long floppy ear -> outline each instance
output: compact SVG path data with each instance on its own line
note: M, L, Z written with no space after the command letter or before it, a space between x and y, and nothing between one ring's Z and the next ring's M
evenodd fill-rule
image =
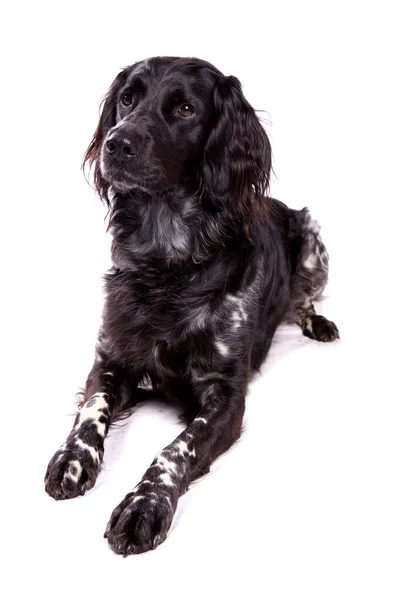
M94 175L93 181L100 198L109 206L109 200L108 195L109 183L103 178L100 167L100 155L103 142L108 132L116 123L116 112L117 94L118 90L126 78L127 74L124 70L117 75L117 76L111 85L107 93L104 97L100 105L101 110L98 125L92 139L84 156L82 166L85 171L87 165L93 169Z
M229 210L242 220L247 235L254 220L265 214L270 202L265 195L269 184L271 168L271 148L269 140L252 107L244 97L239 80L231 75L230 77L221 77L214 92L214 102L215 114L213 127L206 144L203 162L203 180L205 188L214 200L225 201Z

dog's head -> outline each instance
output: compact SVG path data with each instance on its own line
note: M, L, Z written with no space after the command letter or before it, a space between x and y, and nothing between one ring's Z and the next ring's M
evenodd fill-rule
M157 194L178 186L184 186L192 191L203 190L215 201L230 198L235 208L252 217L257 200L262 204L265 191L268 185L271 166L271 152L269 140L254 111L243 95L239 81L234 76L226 77L211 64L197 59L157 57L137 63L118 74L105 98L98 126L83 161L93 166L95 185L102 199L109 203L108 192L111 185L117 193L126 194L135 188Z

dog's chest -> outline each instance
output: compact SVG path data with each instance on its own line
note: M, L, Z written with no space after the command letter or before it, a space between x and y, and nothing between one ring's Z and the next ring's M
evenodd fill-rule
M106 339L107 349L113 360L130 368L170 376L177 373L186 374L199 370L203 364L213 370L220 369L223 362L228 360L242 348L242 341L254 322L248 297L213 292L204 294L196 292L189 286L171 285L145 288L126 276L120 274L107 280L107 300L104 313L103 326L103 333Z
M142 287L126 277L119 276L107 281L107 299L104 313L103 330L111 353L116 360L129 365L141 364L145 366L151 364L167 363L170 369L173 362L183 362L186 348L196 345L197 352L207 346L207 339L211 336L212 323L214 316L209 297L189 297L177 286L158 286L151 289Z

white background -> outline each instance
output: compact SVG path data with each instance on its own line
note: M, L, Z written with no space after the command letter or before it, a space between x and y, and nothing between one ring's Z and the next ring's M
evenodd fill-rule
M380 599L395 598L393 322L394 156L394 25L389 2L196 2L189 0L154 2L112 2L14 2L3 7L1 43L1 224L2 410L1 491L3 598L64 598L151 598ZM331 257L331 281L321 311L340 326L341 341L328 346L305 339L296 327L280 328L262 376L250 387L243 438L181 500L168 540L155 551L125 559L113 554L102 537L110 512L135 485L156 453L182 430L175 412L158 404L141 407L128 423L113 431L107 443L105 465L96 487L83 498L57 503L43 493L43 477L48 461L72 426L75 392L83 385L91 364L101 309L101 273L109 266L109 241L105 235L104 210L80 172L81 159L96 126L99 101L121 67L153 55L199 56L241 79L247 98L262 114L275 152L272 193L296 209L308 205L319 222Z

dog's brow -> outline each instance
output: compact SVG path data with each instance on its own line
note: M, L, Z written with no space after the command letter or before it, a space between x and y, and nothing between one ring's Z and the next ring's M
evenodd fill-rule
M143 80L140 75L134 75L127 83L127 87L130 88L138 90L146 88L146 84Z
M172 99L177 98L184 98L191 95L190 94L186 89L187 88L179 86L175 87L173 86L167 90L167 93L168 97Z

